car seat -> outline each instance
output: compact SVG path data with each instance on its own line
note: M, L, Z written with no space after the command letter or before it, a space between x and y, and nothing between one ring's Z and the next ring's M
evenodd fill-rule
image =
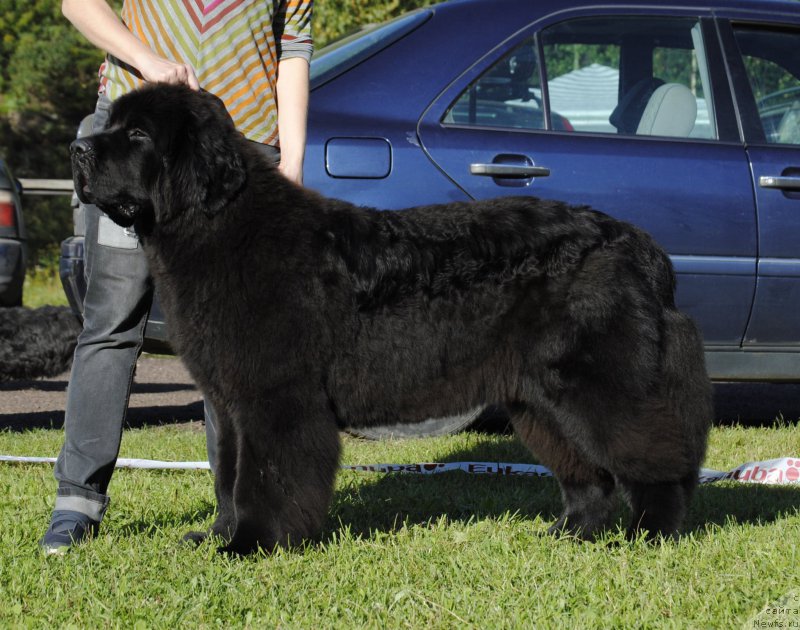
M664 81L656 77L649 77L639 81L629 90L623 96L609 117L609 121L617 130L621 134L635 134L644 111L651 97L657 88L664 85Z
M695 125L697 114L697 102L695 97L686 86L675 83L666 83L655 90L648 101L636 130L636 135L648 135L682 137L688 137Z
M787 110L783 116L779 124L777 134L777 142L781 144L800 144L800 101L795 101Z

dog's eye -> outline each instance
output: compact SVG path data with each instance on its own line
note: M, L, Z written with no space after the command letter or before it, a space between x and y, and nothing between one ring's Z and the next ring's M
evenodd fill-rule
M148 136L145 132L140 129L136 128L128 129L128 138L131 140L140 140L148 138Z

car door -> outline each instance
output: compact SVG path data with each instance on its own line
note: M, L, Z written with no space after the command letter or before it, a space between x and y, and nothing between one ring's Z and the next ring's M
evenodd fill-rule
M474 199L519 194L584 203L645 228L670 253L678 273L678 302L699 324L708 345L739 348L749 319L755 287L757 245L755 209L748 161L741 141L712 17L701 12L677 15L663 11L644 16L609 10L590 17L565 14L534 23L496 49L446 89L422 117L417 131L426 152L442 171ZM654 91L666 84L666 89L690 98L660 125L643 126Z
M720 28L743 124L757 205L759 250L757 281L753 313L745 335L744 348L749 350L796 351L800 345L800 194L800 52L800 17L766 15L761 22L754 21L752 13L721 21ZM779 18L782 26L775 25Z

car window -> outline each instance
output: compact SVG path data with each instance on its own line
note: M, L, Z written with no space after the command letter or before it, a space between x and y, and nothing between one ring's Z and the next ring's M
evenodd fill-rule
M712 106L707 97L711 92L700 28L697 20L659 17L639 18L613 16L565 21L541 31L541 50L536 37L531 36L504 55L457 97L442 119L443 124L528 130L547 129L578 132L711 138L717 138ZM546 90L541 87L541 74L547 77ZM549 101L549 110L543 105L545 96Z
M775 30L748 26L737 26L734 31L744 64L767 143L800 145L800 53L800 31Z
M653 17L639 18L615 16L579 19L563 22L542 31L542 49L552 116L567 119L571 128L578 132L708 138L717 137L712 111L707 95L711 94L699 23L694 19Z
M478 79L471 84L453 103L444 116L443 123L448 124L483 127L495 127L532 130L546 128L541 97L539 64L534 38L530 38L505 55Z

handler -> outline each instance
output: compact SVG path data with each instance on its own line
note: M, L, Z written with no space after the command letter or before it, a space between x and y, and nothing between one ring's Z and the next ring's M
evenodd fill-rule
M124 0L120 19L105 0L62 0L62 13L94 44L108 53L101 68L99 95L94 118L94 131L105 128L111 101L146 82L163 82L207 90L223 100L238 130L248 139L259 144L285 176L301 185L309 91L309 62L312 51L311 22L313 0L200 0L192 3L179 0ZM62 554L97 531L109 503L107 490L117 458L134 373L154 292L147 265L136 234L115 224L93 205L86 205L85 253L87 288L84 304L84 328L78 339L69 385L65 421L65 441L55 466L58 490L50 525L39 545L47 554ZM213 414L206 408L207 448L213 470L216 444Z

